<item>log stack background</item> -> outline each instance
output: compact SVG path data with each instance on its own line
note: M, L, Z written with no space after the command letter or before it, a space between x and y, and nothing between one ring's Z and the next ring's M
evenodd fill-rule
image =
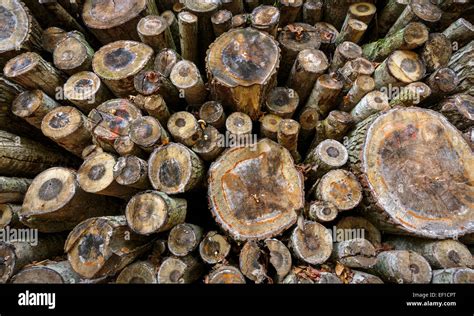
M0 78L0 229L38 229L38 246L19 240L0 241L0 282L27 283L396 283L474 283L474 153L474 5L466 1L393 0L377 1L288 0L272 1L245 0L157 0L73 1L0 0L0 63L4 70ZM364 236L340 237L358 230Z

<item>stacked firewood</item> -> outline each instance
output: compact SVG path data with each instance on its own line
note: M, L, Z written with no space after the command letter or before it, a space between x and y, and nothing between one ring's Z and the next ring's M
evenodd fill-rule
M151 0L23 0L0 0L0 63L3 68L0 85L0 229L39 231L38 240L0 240L0 282L27 283L378 283L474 283L474 153L474 5L467 1L394 0L378 1L320 0Z

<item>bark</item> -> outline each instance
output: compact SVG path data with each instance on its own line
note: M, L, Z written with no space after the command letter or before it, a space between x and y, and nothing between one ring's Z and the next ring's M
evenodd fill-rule
M184 98L188 104L188 105L193 106L200 105L207 100L207 91L200 73L196 65L191 62L186 60L182 60L177 63L174 67L170 75L170 79L174 86L179 90L180 96Z
M370 269L375 265L377 260L376 255L376 251L374 247L368 240L360 238L345 240L341 242L335 243L332 255L333 259L347 267L351 268L362 269Z
M391 99L389 104L391 108L398 106L406 107L411 106L416 106L426 100L431 94L431 90L429 86L422 82L413 82L404 87L400 91L400 93Z
M26 267L19 272L12 278L11 283L20 284L70 284L81 283L82 278L72 268L70 264L67 260L57 262L48 260L46 262L42 262Z
M434 110L436 110L445 116L451 124L452 124L459 130L463 132L474 126L474 97L467 94L456 94L445 99L438 104L433 107Z
M0 204L0 229L3 230L7 228L5 227L14 228L21 228L25 226L20 222L19 217L19 213L21 210L22 205L10 204Z
M389 0L377 17L377 26L378 34L382 36L386 34L391 27L402 13L408 3L404 0Z
M356 124L364 120L368 117L376 113L390 109L390 107L387 96L385 93L378 91L373 91L366 94L356 106L350 112Z
M355 43L359 43L368 27L367 23L354 19L350 18L341 30L341 31L336 40L335 44L337 45L343 42L347 41Z
M277 134L280 121L281 122L282 118L278 116L271 114L266 114L261 118L260 123L260 135L262 138L265 137L270 139L274 141L277 141Z
M354 120L352 116L348 113L340 111L331 111L326 119L318 122L316 126L316 134L310 146L310 150L314 148L320 144L323 140L328 139L334 139L340 141L354 124Z
M447 66L452 55L452 47L451 42L444 34L440 33L430 33L428 41L424 45L421 51L420 55L426 67L427 72L430 73L440 68Z
M427 261L420 255L412 251L394 250L392 251L385 251L380 253L377 257L377 262L373 269L383 280L390 283L411 284L424 283L422 284L430 283L432 275L432 270Z
M70 156L56 151L52 151L50 147L47 147L36 142L4 131L0 131L0 174L7 176L34 176L46 169L58 165L69 166L73 166L77 165L77 161Z
M305 1L303 5L303 22L312 25L314 25L322 20L323 10L323 1L321 0L308 0L310 1Z
M46 51L50 53L54 53L53 52L59 42L66 37L67 32L64 30L58 27L49 27L43 31L41 38L41 42L42 48Z
M474 281L474 270L465 268L449 268L451 269L434 270L432 279L430 283L439 284L463 284L461 283L472 284Z
M162 17L166 20L170 30L173 41L174 44L176 48L176 52L181 52L180 41L180 37L178 21L177 16L173 11L169 10L167 10L161 14L161 18Z
M44 117L51 111L56 108L60 106L55 100L51 98L42 91L40 90L33 90L29 91L25 91L19 94L14 100L11 106L12 113L23 119L36 128L41 130L41 124Z
M448 67L454 71L458 77L460 82L455 92L458 93L466 93L474 97L474 63L472 62L474 58L474 39L461 49L455 52L451 58L449 62Z
M226 10L219 10L211 17L211 21L212 23L215 36L218 37L229 30L232 26L232 14L230 11Z
M296 22L297 19L299 15L303 5L303 0L279 0L279 2L280 8L279 6L280 14L280 25L283 26Z
M288 150L297 164L301 160L301 156L299 153L297 148L299 135L300 126L298 122L292 119L283 119L279 124L277 132L277 142Z
M335 72L349 61L362 56L362 50L360 46L354 43L350 42L343 42L337 46L335 50L334 54L329 70L331 72Z
M463 18L459 18L459 19L452 23L449 27L444 30L442 34L446 36L449 41L455 45L460 48L462 47L474 38L474 27L471 22Z
M198 17L190 12L185 11L178 13L178 20L180 36L180 43L182 55L183 58L192 62L196 64L199 60L198 47Z
M353 235L357 235L357 231L359 231L363 234L363 238L367 240L372 243L375 247L380 247L382 239L380 231L368 220L366 218L362 217L347 216L339 220L336 225L337 230L344 232L349 232Z
M375 82L373 78L367 75L359 75L356 79L352 84L352 86L345 96L344 96L342 101L339 106L339 110L349 112L354 108L365 95L375 89Z
M0 204L9 203L22 202L25 194L32 180L26 178L8 177L0 176Z
M318 77L311 93L305 106L305 108L316 108L318 111L321 117L325 117L336 105L337 100L342 90L343 86L343 81L338 79L335 74L325 74Z

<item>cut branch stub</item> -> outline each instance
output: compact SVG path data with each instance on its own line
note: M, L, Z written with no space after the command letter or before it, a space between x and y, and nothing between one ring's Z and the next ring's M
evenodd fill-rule
M243 147L233 148L228 151L212 164L209 173L209 188L208 192L212 213L219 225L231 235L235 240L264 239L278 235L296 222L296 212L304 207L302 176L294 166L290 153L283 147L268 139L263 139L251 147Z
M311 264L321 264L330 258L333 248L333 240L330 231L322 225L316 222L308 221L304 221L300 227L295 227L290 238L290 247L297 258Z
M276 74L279 63L279 50L277 42L269 35L251 28L244 29L234 29L222 35L210 46L207 57L207 68L212 98L235 111L239 111L247 114L254 120L258 118L262 104L268 91L276 85Z
M361 183L365 189L367 215L383 230L396 233L404 232L430 238L448 238L474 232L474 202L471 198L474 192L473 182L474 176L474 157L472 151L460 132L449 123L447 119L438 113L430 110L411 107L393 109L379 116L372 116L361 123L352 131L345 145L349 152L349 161L354 172L361 176Z

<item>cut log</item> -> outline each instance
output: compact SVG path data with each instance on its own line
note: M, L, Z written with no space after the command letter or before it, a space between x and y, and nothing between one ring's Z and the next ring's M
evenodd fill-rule
M395 33L407 25L412 22L421 22L428 26L429 28L432 27L435 22L439 21L442 15L443 11L434 4L429 0L418 0L414 1L410 1L405 8L396 21L387 32L387 37Z
M125 213L128 225L136 233L144 235L149 235L155 233L167 231L179 224L184 223L187 211L187 203L185 199L177 198L173 198L162 192L156 191L144 191L131 198L126 207Z
M64 85L64 97L80 109L84 113L88 114L92 110L104 102L112 98L112 94L96 74L90 71L85 71L83 72L79 72L71 76Z
M176 49L168 22L163 17L155 15L149 15L142 18L139 22L137 26L137 31L141 41L149 46L156 52L158 52L163 49L168 48L175 50Z
M348 171L340 169L331 170L322 177L317 185L315 194L317 199L322 201L331 202L340 211L346 211L354 208L362 201L362 188L360 184L352 173Z
M87 117L74 107L68 106L61 106L55 108L45 115L42 121L41 128L42 133L51 139L63 148L79 157L82 157L82 150L92 143L92 137L86 126Z
M209 101L204 103L201 107L199 111L199 118L207 124L211 125L217 129L221 131L224 129L226 120L226 115L222 106L221 103L214 101Z
M262 104L268 91L276 85L276 73L279 62L279 50L277 42L270 36L251 28L244 29L233 29L219 37L210 47L206 62L212 98L230 109L248 114L254 120L259 117Z
M360 178L365 191L364 213L385 232L408 233L431 238L446 238L463 235L474 231L473 220L474 215L472 202L469 198L474 188L469 184L473 176L472 169L472 151L460 132L456 129L440 114L429 110L412 107L407 108L396 108L380 115L374 115L359 124L349 135L345 145L348 150L351 168Z
M145 151L150 152L154 150L154 148L167 144L170 140L169 136L158 120L151 116L142 116L131 122L130 127L129 135L132 141Z
M316 222L308 221L304 221L300 226L295 227L291 234L289 245L295 256L299 259L310 264L321 264L330 258L333 249L332 238L330 231L320 224Z
M431 95L422 102L428 107L433 104L435 104L448 95L455 91L455 90L459 84L459 78L453 70L449 68L440 68L432 73L425 81L425 82L429 87L431 91Z
M302 176L294 166L290 153L283 147L268 139L263 139L252 147L235 147L228 150L211 165L209 173L209 185L208 194L212 213L218 224L236 240L261 239L269 238L279 234L295 223L297 216L296 212L304 207Z
M91 70L92 66L92 58L94 54L94 50L86 40L83 34L77 31L71 31L73 32L68 32L62 40L58 42L53 52L53 61L55 66L60 70L70 75L72 75L78 72Z
M217 158L224 149L222 142L224 135L220 134L218 130L212 126L207 126L203 131L202 137L192 146L192 150L198 154L204 161L212 162Z
M391 99L389 104L391 108L398 106L408 107L409 106L416 106L426 100L431 94L431 90L429 86L422 82L413 82L404 87L400 89L399 93Z
M260 123L260 135L263 139L265 137L270 139L274 141L277 141L277 134L280 121L281 122L282 118L278 116L271 114L266 114L261 118Z
M315 108L319 111L320 117L326 117L330 111L336 106L338 98L342 90L343 86L343 81L338 79L335 74L324 74L319 76L313 88L311 93L305 106L307 108Z
M354 43L345 41L347 42L343 42L336 47L332 61L328 71L335 72L349 61L362 56L362 50L360 46Z
M276 87L269 92L266 99L266 108L270 114L274 114L281 117L286 119L290 119L293 115L297 108L299 103L299 97L298 93L294 90L290 88L282 87Z
M300 112L298 121L300 125L299 141L298 145L302 153L306 152L311 142L315 135L316 129L319 119L319 114L317 110L313 108L307 108Z
M299 16L300 15L304 0L279 0L280 19L280 23L279 23L282 27L295 22Z
M352 116L348 113L340 111L335 110L330 112L327 117L327 118L321 121L318 121L316 128L316 134L310 146L310 151L317 146L326 139L332 139L340 141L354 124L354 120Z
M348 92L351 88L358 77L363 76L370 76L374 73L375 69L374 64L366 59L361 57L359 57L349 61L342 67L338 70L338 74L342 76L344 81L343 92Z
M370 221L363 217L347 216L338 221L336 225L338 232L340 232L344 235L340 236L344 239L351 239L345 237L346 233L350 234L350 237L357 236L357 232L361 232L363 234L363 238L367 240L372 243L376 247L380 247L382 238L380 232Z
M166 21L169 27L173 41L174 44L177 52L181 52L180 42L180 38L179 27L177 17L173 11L169 10L165 11L160 15L166 20Z
M14 0L10 1L3 1L1 5L1 14L2 26L0 44L0 65L3 66L10 59L26 51L41 51L41 40L42 30L35 18L31 15L29 10L23 3L18 0Z
M159 267L153 263L149 261L137 261L126 267L121 271L116 280L116 284L154 284L158 283L157 274Z
M339 106L339 110L349 112L356 106L365 95L375 89L375 82L373 78L367 75L360 75L352 82L352 86L345 96L343 98L342 102Z
M0 176L0 204L9 203L22 202L25 194L32 180L26 178L8 177Z
M266 239L264 242L268 252L269 262L276 273L275 278L277 282L281 282L289 273L292 267L292 259L291 254L288 248L280 241L276 239Z
M350 5L348 9L347 14L342 27L341 26L341 30L345 29L351 18L362 22L369 25L375 15L377 10L375 5L369 2L362 2L360 3L355 3Z
M220 3L218 0L184 0L186 10L197 16L198 20L199 44L198 43L199 53L199 61L202 61L206 55L206 51L210 44L215 40L211 19L212 15L218 10ZM199 63L198 61L198 65L201 66Z
M11 106L11 110L16 116L20 117L36 128L41 129L41 123L45 115L54 109L60 106L55 100L51 98L42 91L40 90L33 90L29 91L25 91L21 93L16 97Z
M202 136L203 131L197 120L191 113L185 111L181 111L173 114L168 120L167 127L174 140L183 144L187 146L193 146Z
M46 29L45 29L42 34L41 41L42 48L46 51L52 54L57 45L61 40L65 38L67 32L61 28L57 27L50 27Z
M52 151L51 148L25 138L0 130L0 174L7 176L33 176L48 168L59 165L66 166L73 166L77 165L77 161L68 155L65 155L61 152Z
M151 154L148 162L149 166L148 172L150 181L155 189L168 194L173 194L182 193L198 187L204 176L204 168L203 163L199 157L192 151L183 145L176 143L171 143L162 147L158 148Z
M93 136L93 141L101 146L104 150L112 152L114 151L114 143L117 138L125 136L128 136L130 123L141 116L140 110L132 103L125 99L112 99L103 103L89 113L88 118L88 128Z
M8 61L3 70L5 76L9 79L28 89L40 89L53 98L57 92L57 88L62 86L65 81L65 76L39 55L33 52L26 52Z
M2 230L6 229L7 225L10 228L20 228L25 226L20 222L19 217L19 213L21 210L22 205L10 204L0 204L0 229Z
M202 260L209 264L214 264L218 263L223 262L230 252L231 246L228 241L226 237L220 234L215 231L209 231L204 237L200 243L199 248L199 252Z
M18 284L75 284L81 282L81 278L72 268L70 264L67 260L56 262L47 260L46 262L42 262L26 267L20 271L12 278L11 283Z
M288 149L294 160L297 164L301 160L301 156L299 153L297 148L299 135L300 126L298 122L292 119L284 119L278 124L277 139L278 143L287 149Z
M239 261L240 271L249 279L255 283L259 284L264 282L268 278L267 274L267 270L266 266L264 262L264 253L259 247L257 243L253 241L248 241L243 246L239 255Z
M8 243L0 243L0 259L1 264L0 275L0 283L5 283L23 267L34 262L43 260L63 254L64 237L61 235L52 234L48 235L44 235L39 237L35 246L25 241L18 241L14 240Z
M170 112L166 103L163 97L158 94L154 94L156 95L146 96L138 95L130 98L133 103L142 110L143 110L151 116L155 118L159 121L161 125L165 126L170 117Z
M350 18L345 25L336 39L335 45L337 45L343 42L347 41L355 43L359 43L368 27L367 23L354 19Z
M430 33L428 41L424 45L421 51L420 55L425 65L427 72L430 73L440 68L447 66L452 55L452 46L451 42L444 34L440 33Z
M104 46L94 54L92 64L93 70L103 81L114 94L119 97L127 97L136 94L134 87L134 75L143 69L150 68L153 61L153 52L152 48L145 44L132 41L117 41Z
M146 154L139 146L134 143L128 135L124 136L121 136L116 138L113 145L114 150L121 156L125 156L130 155L136 156L140 158L145 158ZM83 158L86 159L86 157Z
M353 2L352 0L328 0L324 2L324 21L332 23L339 30L343 24L346 15L349 7Z
M430 283L437 284L470 284L474 283L474 270L466 268L449 268L451 269L434 270L432 279Z
M348 154L346 148L339 142L333 139L326 139L319 143L314 149L310 150L303 162L311 167L307 175L313 181L319 178L331 170L340 168L345 165L348 159Z
M351 111L350 113L356 124L364 120L368 117L376 113L390 109L390 104L389 106L388 98L386 94L380 91L374 91L367 93Z
M452 240L446 239L448 240L432 241L423 239L391 236L383 242L397 250L410 250L416 252L421 255L426 259L433 269L438 269L460 267L465 267L472 268L474 265L474 260L468 248L459 241Z
M377 262L373 269L384 281L391 283L407 284L418 283L430 283L432 276L432 270L428 262L420 255L412 251L396 250L386 251L380 253L377 257Z
M144 69L136 74L134 77L134 87L135 91L144 96L152 96L158 94L162 96L163 100L169 104L173 104L176 108L182 103L180 99L181 97L180 92L176 86L166 77L158 72L153 70Z
M412 22L402 29L391 35L377 41L362 46L363 56L370 60L379 62L382 61L390 55L394 50L409 50L414 49L422 45L428 41L429 35L428 29L424 24L417 22Z
M181 53L183 58L192 62L196 64L199 60L198 47L198 17L190 12L185 11L178 13L178 22L179 26L180 38Z
M324 22L317 22L314 26L318 35L319 35L321 41L320 50L322 50L326 55L330 56L334 52L335 42L339 34L338 29L337 29L331 24Z
M161 74L163 76L167 78L170 76L172 69L176 63L183 59L182 58L176 51L168 48L162 50L156 55L153 69L157 72Z
M280 20L280 10L274 6L266 5L260 5L253 10L250 16L250 22L252 27L260 31L265 32L275 37L276 37L279 24Z
M134 40L138 41L139 37L137 33L137 24L142 17L148 15L156 15L158 12L154 1L140 0L108 0L99 2L92 0L85 0L83 5L82 16L84 23L88 28L104 45L114 41L123 40Z
M180 258L172 257L166 258L161 265L158 271L158 284L184 284L191 283L197 280L201 277L203 270L202 264L197 261L198 260L191 256L187 256L183 257L178 257Z
M459 85L455 91L458 93L467 93L474 97L474 67L472 62L474 55L474 39L461 49L455 52L447 66L455 72L459 79Z
M58 232L72 229L75 225L84 220L91 217L117 214L120 210L119 205L112 200L84 192L79 186L76 179L76 173L74 170L61 167L55 167L46 170L40 174L34 179L25 196L21 212L19 214L21 222L31 228L37 229L42 232Z
M238 268L231 266L224 265L220 265L213 269L211 273L207 277L207 284L245 284L246 282L244 277Z
M374 78L377 90L388 85L397 86L402 86L412 82L421 80L425 75L426 71L425 66L419 55L411 51L403 50L396 50L387 57L376 69L374 73Z
M138 257L151 248L152 244L149 237L136 234L127 226L125 216L106 216L91 218L82 222L71 231L64 246L64 250L68 255L68 260L75 272L85 278L90 279L115 275Z
M191 62L186 60L180 61L174 66L170 75L170 79L174 86L179 89L180 97L184 97L189 106L193 106L200 105L206 101L207 97L207 91L200 73L199 70L195 64Z
M173 227L170 232L168 236L168 248L172 254L179 257L183 257L189 254L196 249L199 245L203 236L203 232L202 228L196 225L186 223L182 223Z
M312 25L314 25L322 20L323 12L323 1L321 0L308 0L303 3L303 22Z
M295 23L286 25L278 35L278 40L281 50L281 58L278 75L278 80L281 84L285 83L299 52L305 49L317 49L321 46L321 41L316 28L308 24L302 23Z
M130 198L139 189L123 186L117 183L114 177L113 170L117 160L115 156L104 152L93 156L86 159L79 169L77 176L77 180L82 189L87 192L101 195L105 195L117 197L124 199Z
M250 15L246 13L244 14L240 14L232 17L232 28L241 28L249 26L250 23L249 18L250 20Z
M474 38L474 27L472 23L463 18L460 18L454 22L447 28L443 31L443 35L445 35L451 43L455 44L458 48L462 47Z
M451 124L461 131L465 131L474 126L474 97L467 94L457 94L452 96L445 99L433 108L445 116Z
M151 185L148 178L148 166L146 161L135 156L127 156L118 158L117 162L114 167L114 177L117 182L121 185L128 186L140 189L150 189Z
M324 73L328 69L329 65L328 59L322 51L314 49L305 49L299 52L291 71L286 86L294 90L298 96L300 104L306 104L306 102L318 77Z
M394 24L405 9L406 5L408 4L406 0L389 0L377 17L377 29L379 35L385 35L392 26Z
M326 223L331 222L336 219L338 215L338 211L336 207L332 203L324 201L314 201L305 207L305 214L308 219L314 221L321 223Z
M252 130L252 120L247 114L239 112L233 112L226 120L226 124L225 124L227 132L236 136L243 136L251 134Z
M350 268L363 269L370 269L375 265L377 260L376 255L376 251L374 247L368 240L360 238L356 238L339 242L334 245L333 253L332 255L333 259L345 266Z
M354 270L352 270L353 274L351 280L348 284L383 284L383 281L378 277L374 275L360 271Z
M217 38L218 37L232 28L232 14L230 11L226 10L220 10L218 11L212 15L211 20L213 26L214 34Z

